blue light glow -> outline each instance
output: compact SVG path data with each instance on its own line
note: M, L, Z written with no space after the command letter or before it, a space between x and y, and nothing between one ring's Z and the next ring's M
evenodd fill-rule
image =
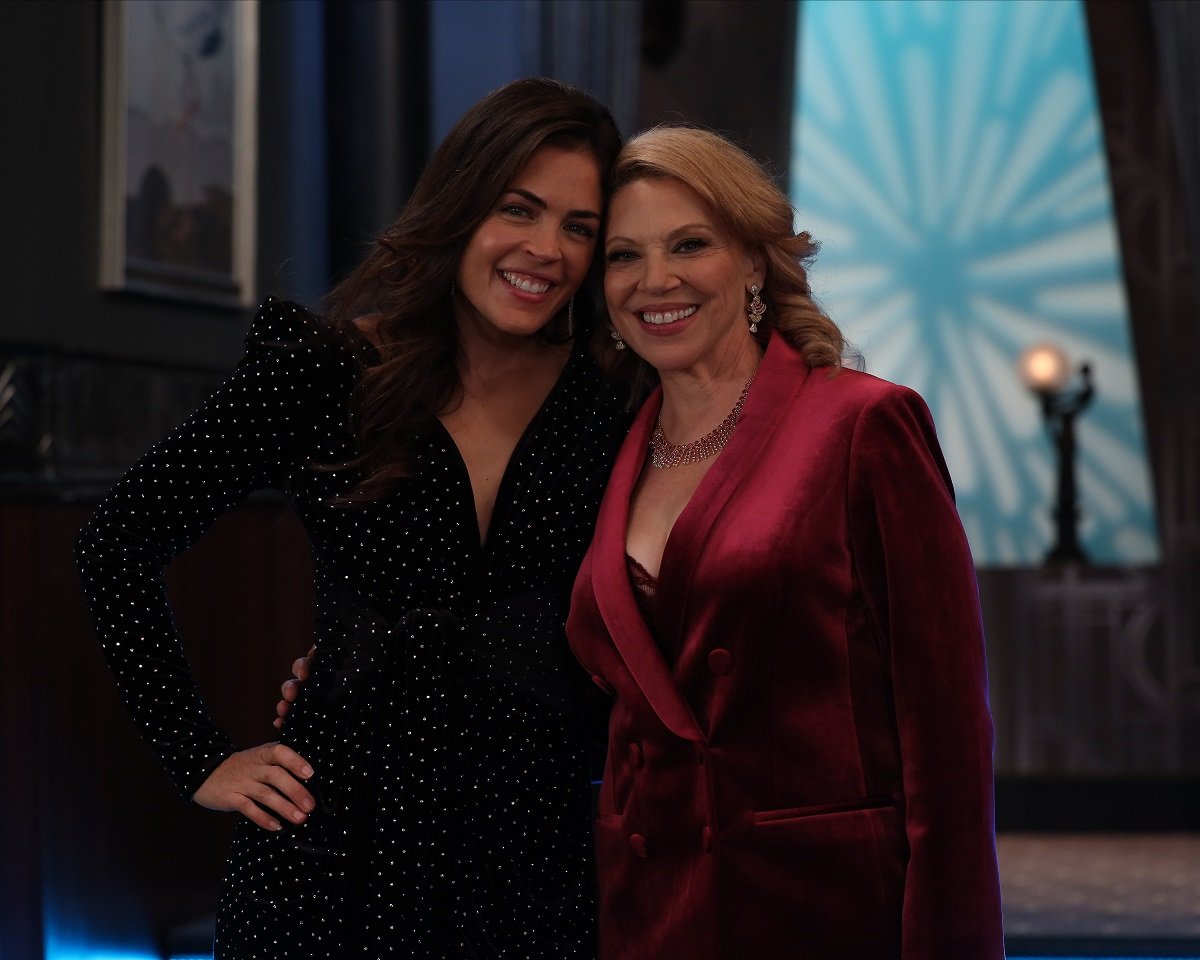
M1143 564L1157 561L1158 547L1125 292L1082 6L1074 0L948 2L944 0L807 0L801 6L791 183L800 223L823 244L811 276L817 297L866 358L868 371L918 389L933 409L976 560L981 565L1039 564L1050 546L1055 457L1041 425L1038 405L1015 374L1022 349L1045 339L1059 344L1075 362L1091 361L1098 389L1096 402L1079 421L1081 540L1092 561L1103 564Z
M59 946L47 949L46 960L162 960L160 953L128 952L119 950L76 946L65 948ZM198 954L172 955L168 960L213 960L213 953Z
M69 928L60 917L44 926L45 945L44 950L44 960L162 960L162 954L152 947L151 936L106 937L107 943L96 944L98 937L90 936L85 923L77 919L75 924ZM113 939L124 940L125 944L113 943Z
M161 960L161 955L156 953L125 952L118 949L92 948L76 945L69 947L48 947L46 953L46 960Z

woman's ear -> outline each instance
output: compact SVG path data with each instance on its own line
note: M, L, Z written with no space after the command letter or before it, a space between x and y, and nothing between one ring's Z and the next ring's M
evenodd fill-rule
M755 247L748 249L749 259L746 287L755 286L762 290L765 284L766 259L761 249Z

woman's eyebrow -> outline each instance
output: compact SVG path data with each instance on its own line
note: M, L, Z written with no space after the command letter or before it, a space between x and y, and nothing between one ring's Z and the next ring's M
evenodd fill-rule
M712 231L712 226L704 222L696 222L682 225L670 231L667 235L668 240L674 239L681 235L692 233L700 233ZM606 237L606 246L613 243L634 244L638 242L633 239L617 235Z
M544 211L548 206L546 201L532 192L523 188L515 187L510 187L507 192L518 194ZM572 210L567 213L567 217L576 219L583 218L601 220L599 212L587 210Z

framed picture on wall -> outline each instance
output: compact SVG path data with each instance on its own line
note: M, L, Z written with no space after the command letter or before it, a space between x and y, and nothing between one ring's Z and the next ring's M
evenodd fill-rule
M255 302L258 0L105 0L103 54L104 85L100 281L101 287L216 305L239 306Z

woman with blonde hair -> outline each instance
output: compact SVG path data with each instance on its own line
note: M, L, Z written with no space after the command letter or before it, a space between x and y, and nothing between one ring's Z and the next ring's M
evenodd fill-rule
M843 335L813 302L805 270L814 242L793 229L794 210L760 167L739 149L705 130L675 127L649 130L626 145L615 164L605 242L605 292L612 328L600 333L610 370L660 384L639 412L616 462L572 599L567 635L578 659L614 699L596 829L601 960L686 957L690 960L998 960L1003 955L993 822L992 743L981 626L974 570L929 412L914 392L842 366Z

